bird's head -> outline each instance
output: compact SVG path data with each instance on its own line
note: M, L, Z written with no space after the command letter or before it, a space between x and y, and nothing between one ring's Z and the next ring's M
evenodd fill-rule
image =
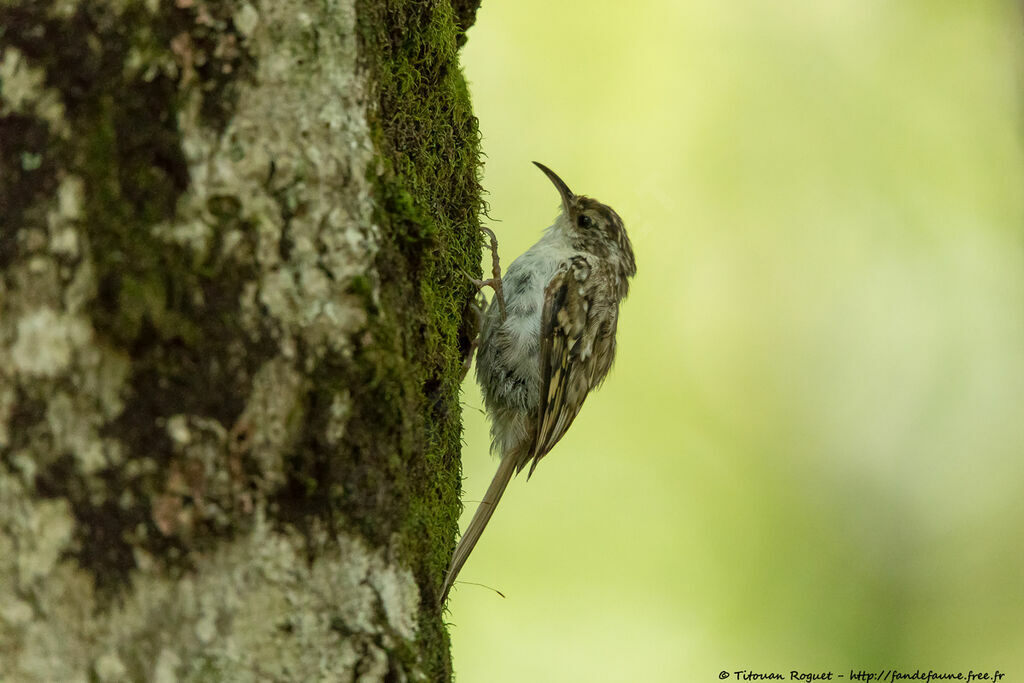
M538 162L532 162L544 172L559 192L562 204L562 211L553 228L562 232L575 248L615 262L625 277L635 276L636 268L632 247L621 218L611 207L587 196L574 194L563 180L548 167Z

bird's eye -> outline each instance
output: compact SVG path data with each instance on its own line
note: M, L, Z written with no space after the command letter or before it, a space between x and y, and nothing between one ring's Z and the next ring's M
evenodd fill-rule
M588 215L584 214L580 214L577 219L577 226L583 229L588 229L594 227L594 222Z

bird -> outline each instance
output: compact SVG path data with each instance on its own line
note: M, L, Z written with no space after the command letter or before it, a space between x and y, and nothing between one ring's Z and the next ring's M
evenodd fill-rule
M620 304L627 296L630 279L636 275L635 254L621 218L611 207L592 198L574 193L556 173L540 162L534 162L560 193L561 209L554 222L528 250L514 260L503 277L499 272L496 241L491 232L495 278L481 284L493 285L498 306L490 305L484 314L478 342L476 374L490 421L491 450L500 456L499 466L467 529L457 545L440 591L442 604L489 521L512 476L529 466L528 477L568 430L590 392L600 386L613 364Z

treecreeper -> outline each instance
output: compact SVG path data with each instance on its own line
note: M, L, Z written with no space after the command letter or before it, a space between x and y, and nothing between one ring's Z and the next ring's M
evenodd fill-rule
M629 281L637 271L631 244L619 215L609 206L587 196L574 194L560 177L544 165L534 162L554 184L561 198L561 212L537 242L514 261L502 278L495 253L494 279L479 283L494 286L497 305L489 305L483 318L476 361L476 375L491 423L492 450L500 456L500 463L484 497L456 548L441 591L441 604L480 537L512 477L529 465L528 477L568 430L590 392L601 384L612 366L615 354L619 306L628 293Z

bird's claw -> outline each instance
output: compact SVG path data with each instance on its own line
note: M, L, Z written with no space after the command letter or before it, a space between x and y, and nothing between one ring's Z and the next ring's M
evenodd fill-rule
M471 283L476 287L479 300L475 307L478 317L477 331L482 327L484 311L487 305L486 299L482 293L483 287L491 287L495 293L494 299L498 305L502 321L506 319L506 306L502 286L500 263L497 248L497 240L493 231L481 225L480 230L489 237L489 248L492 254L492 278L482 279L475 278L462 268L459 269ZM467 374L475 351L478 345L478 335L474 335L464 365L463 377Z

